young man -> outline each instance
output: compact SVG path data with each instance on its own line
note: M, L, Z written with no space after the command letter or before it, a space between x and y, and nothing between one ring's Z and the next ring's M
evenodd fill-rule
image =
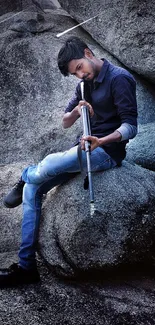
M86 137L83 136L81 140L81 157L83 168L86 169L86 156L84 148L85 140L91 140L91 163L92 171L100 171L112 168L120 164L125 157L125 147L128 140L136 135L137 131L136 83L131 74L124 69L115 66L104 59L98 59L84 42L76 37L70 37L61 49L58 55L58 65L61 72L65 77L71 74L84 81L84 87L85 101L81 101L80 81L78 84L73 98L66 109L63 119L63 124L64 128L71 127L81 115L81 106L84 104L88 106L90 111L92 136ZM80 171L80 163L78 157L77 145L65 152L61 152L48 155L45 159L36 166L30 166L23 171L20 181L16 185L6 197L4 203L7 207L12 208L18 205L23 201L23 209L22 240L19 252L19 264L13 264L9 269L0 270L0 287L5 286L16 285L24 283L31 283L39 281L39 275L36 265L35 254L40 220L42 195L47 192L53 187L69 179L73 174Z

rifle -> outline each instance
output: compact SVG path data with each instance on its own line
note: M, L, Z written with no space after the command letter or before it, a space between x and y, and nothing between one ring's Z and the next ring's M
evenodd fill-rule
M90 199L90 209L91 217L94 213L94 195L92 179L91 164L90 158L91 152L91 146L90 141L85 141L85 148L87 163L87 170L89 187ZM89 112L89 108L85 105L81 106L81 113L83 125L83 133L86 137L87 136L91 135L90 116ZM83 81L80 83L82 100L84 100L84 83Z

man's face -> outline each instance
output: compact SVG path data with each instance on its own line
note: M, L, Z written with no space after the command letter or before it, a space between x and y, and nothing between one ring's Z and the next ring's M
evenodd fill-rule
M84 58L80 59L74 59L70 61L68 65L68 69L69 73L76 76L77 78L87 80L93 80L97 74L96 69L95 63L93 61L93 57L92 59L86 56Z

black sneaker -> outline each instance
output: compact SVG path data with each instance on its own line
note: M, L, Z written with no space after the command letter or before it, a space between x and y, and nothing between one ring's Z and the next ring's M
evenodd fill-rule
M40 276L38 272L37 268L32 269L30 270L26 270L19 266L18 264L14 263L7 269L0 269L0 288L13 287L24 284L29 284L36 283L40 281Z
M20 178L18 182L14 185L12 189L7 195L4 199L4 205L8 208L12 208L16 207L22 203L22 197L23 189L25 182Z

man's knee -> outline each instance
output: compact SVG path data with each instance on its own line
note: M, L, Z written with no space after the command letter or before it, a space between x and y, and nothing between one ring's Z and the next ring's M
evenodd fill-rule
M27 182L24 186L23 191L23 203L27 202L28 201L30 203L34 203L34 202L38 188L38 185L34 184L27 184Z

